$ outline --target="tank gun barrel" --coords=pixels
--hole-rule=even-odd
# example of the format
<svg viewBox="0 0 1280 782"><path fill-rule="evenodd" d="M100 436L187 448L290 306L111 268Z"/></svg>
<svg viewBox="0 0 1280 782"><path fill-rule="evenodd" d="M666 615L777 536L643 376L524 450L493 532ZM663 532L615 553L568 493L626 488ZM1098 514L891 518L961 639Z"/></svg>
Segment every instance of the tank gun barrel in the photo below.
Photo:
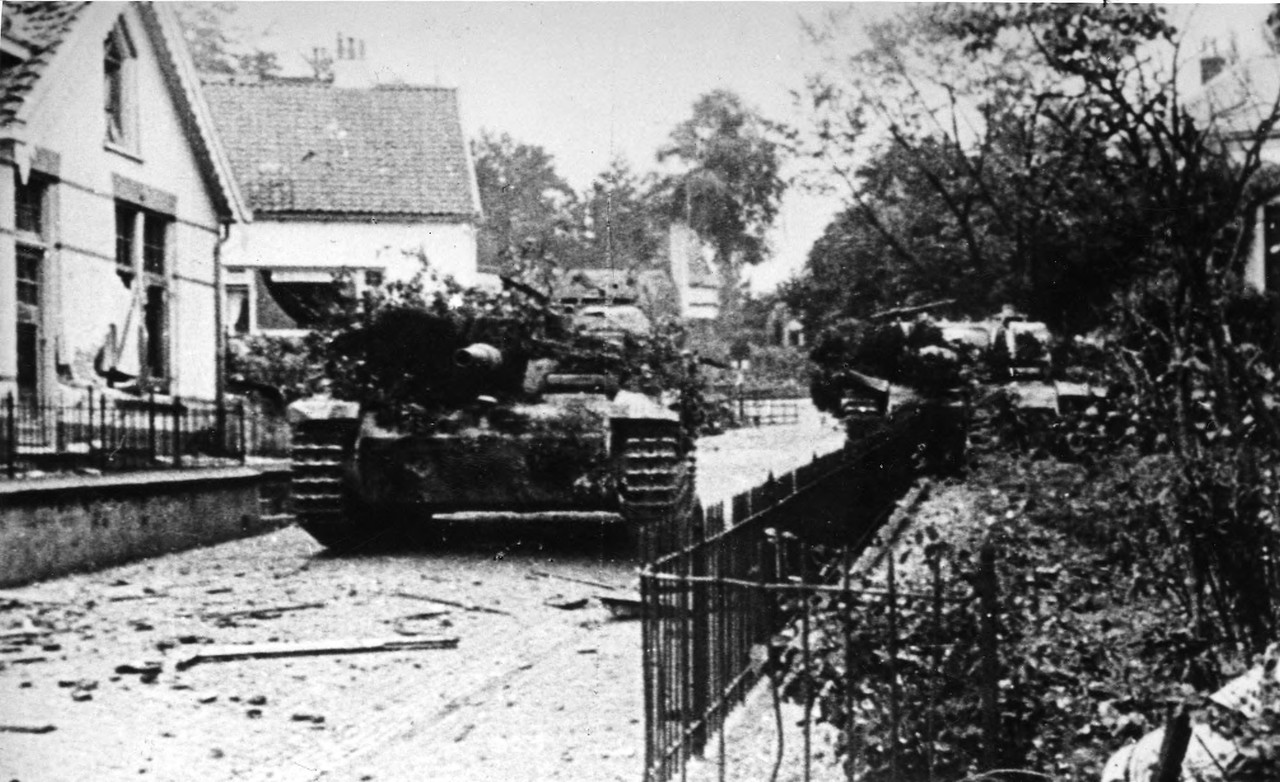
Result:
<svg viewBox="0 0 1280 782"><path fill-rule="evenodd" d="M501 350L494 346L486 343L474 343L466 347L459 349L454 356L454 361L457 366L467 368L472 368L484 370L496 370L502 365L503 357Z"/></svg>

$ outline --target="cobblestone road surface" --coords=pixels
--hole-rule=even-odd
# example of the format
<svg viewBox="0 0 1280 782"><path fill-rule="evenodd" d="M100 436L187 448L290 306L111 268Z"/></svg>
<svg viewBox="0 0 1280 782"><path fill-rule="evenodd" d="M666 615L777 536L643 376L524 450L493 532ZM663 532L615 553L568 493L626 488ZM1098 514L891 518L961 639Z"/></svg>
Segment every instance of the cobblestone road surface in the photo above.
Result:
<svg viewBox="0 0 1280 782"><path fill-rule="evenodd" d="M250 539L0 592L0 781L218 780L636 780L643 762L639 623L612 619L593 597L631 589L636 563L595 529L492 528L477 524L467 535L430 551L334 558L296 527ZM719 500L840 444L840 432L814 415L797 426L736 432L703 442L699 456L699 491L705 501ZM371 638L407 640L457 637L457 648L208 662L178 670L177 661L211 645Z"/></svg>

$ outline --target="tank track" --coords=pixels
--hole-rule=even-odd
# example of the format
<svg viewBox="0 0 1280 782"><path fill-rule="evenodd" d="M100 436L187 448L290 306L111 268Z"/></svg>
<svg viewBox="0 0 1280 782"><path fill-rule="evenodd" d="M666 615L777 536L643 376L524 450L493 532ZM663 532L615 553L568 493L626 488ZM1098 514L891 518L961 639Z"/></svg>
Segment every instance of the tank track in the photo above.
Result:
<svg viewBox="0 0 1280 782"><path fill-rule="evenodd" d="M684 452L678 431L635 433L624 441L621 457L620 510L642 561L649 562L692 542L692 527L697 503L694 488L695 467L692 457Z"/></svg>
<svg viewBox="0 0 1280 782"><path fill-rule="evenodd" d="M348 456L356 423L345 421L308 421L294 426L291 453L291 484L294 512L297 523L323 545L332 548L351 547L355 538L352 521L349 517L344 486L344 461Z"/></svg>

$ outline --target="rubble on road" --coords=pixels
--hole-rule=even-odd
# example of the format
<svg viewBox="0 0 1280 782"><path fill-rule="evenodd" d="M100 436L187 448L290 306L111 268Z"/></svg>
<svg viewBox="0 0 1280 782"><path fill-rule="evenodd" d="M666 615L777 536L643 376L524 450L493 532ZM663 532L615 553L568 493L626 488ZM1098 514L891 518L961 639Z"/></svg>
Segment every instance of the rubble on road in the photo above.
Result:
<svg viewBox="0 0 1280 782"><path fill-rule="evenodd" d="M472 612L479 612L510 616L510 612L489 607L466 603L414 593L399 591L393 594L399 597L446 605Z"/></svg>
<svg viewBox="0 0 1280 782"><path fill-rule="evenodd" d="M437 637L421 639L385 639L307 642L282 642L209 647L179 659L174 667L180 672L202 662L216 662L249 659L380 652L449 649L455 649L460 639L453 637Z"/></svg>
<svg viewBox="0 0 1280 782"><path fill-rule="evenodd" d="M0 724L0 732L35 734L44 734L52 732L56 730L56 726L50 724L34 725L22 725Z"/></svg>

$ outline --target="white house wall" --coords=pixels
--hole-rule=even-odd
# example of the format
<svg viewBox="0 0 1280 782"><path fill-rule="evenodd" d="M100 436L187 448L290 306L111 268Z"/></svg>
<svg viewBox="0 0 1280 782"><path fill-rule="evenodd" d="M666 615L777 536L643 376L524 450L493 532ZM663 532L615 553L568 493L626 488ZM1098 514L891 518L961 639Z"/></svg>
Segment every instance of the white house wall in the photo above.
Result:
<svg viewBox="0 0 1280 782"><path fill-rule="evenodd" d="M116 273L114 174L176 197L175 222L170 234L170 364L174 394L211 398L215 395L217 351L215 257L219 220L159 66L156 52L134 7L111 4L126 15L136 49L137 156L127 155L105 148L103 42L116 17L99 8L65 44L45 78L59 77L59 84L36 105L25 132L30 144L59 155L58 178L47 201L52 219L45 265L46 303L56 305L45 320L47 367L56 360L72 366L77 383L97 381L92 362L113 326L122 331L132 293ZM13 262L14 245L11 235L0 252L0 264ZM13 367L0 367L0 375L13 376Z"/></svg>
<svg viewBox="0 0 1280 782"><path fill-rule="evenodd" d="M384 270L387 280L408 279L421 267L414 252L422 251L434 271L469 286L477 283L476 229L470 224L441 222L276 222L260 215L254 223L235 227L223 253L225 267L234 269L249 268L304 269L376 268Z"/></svg>

